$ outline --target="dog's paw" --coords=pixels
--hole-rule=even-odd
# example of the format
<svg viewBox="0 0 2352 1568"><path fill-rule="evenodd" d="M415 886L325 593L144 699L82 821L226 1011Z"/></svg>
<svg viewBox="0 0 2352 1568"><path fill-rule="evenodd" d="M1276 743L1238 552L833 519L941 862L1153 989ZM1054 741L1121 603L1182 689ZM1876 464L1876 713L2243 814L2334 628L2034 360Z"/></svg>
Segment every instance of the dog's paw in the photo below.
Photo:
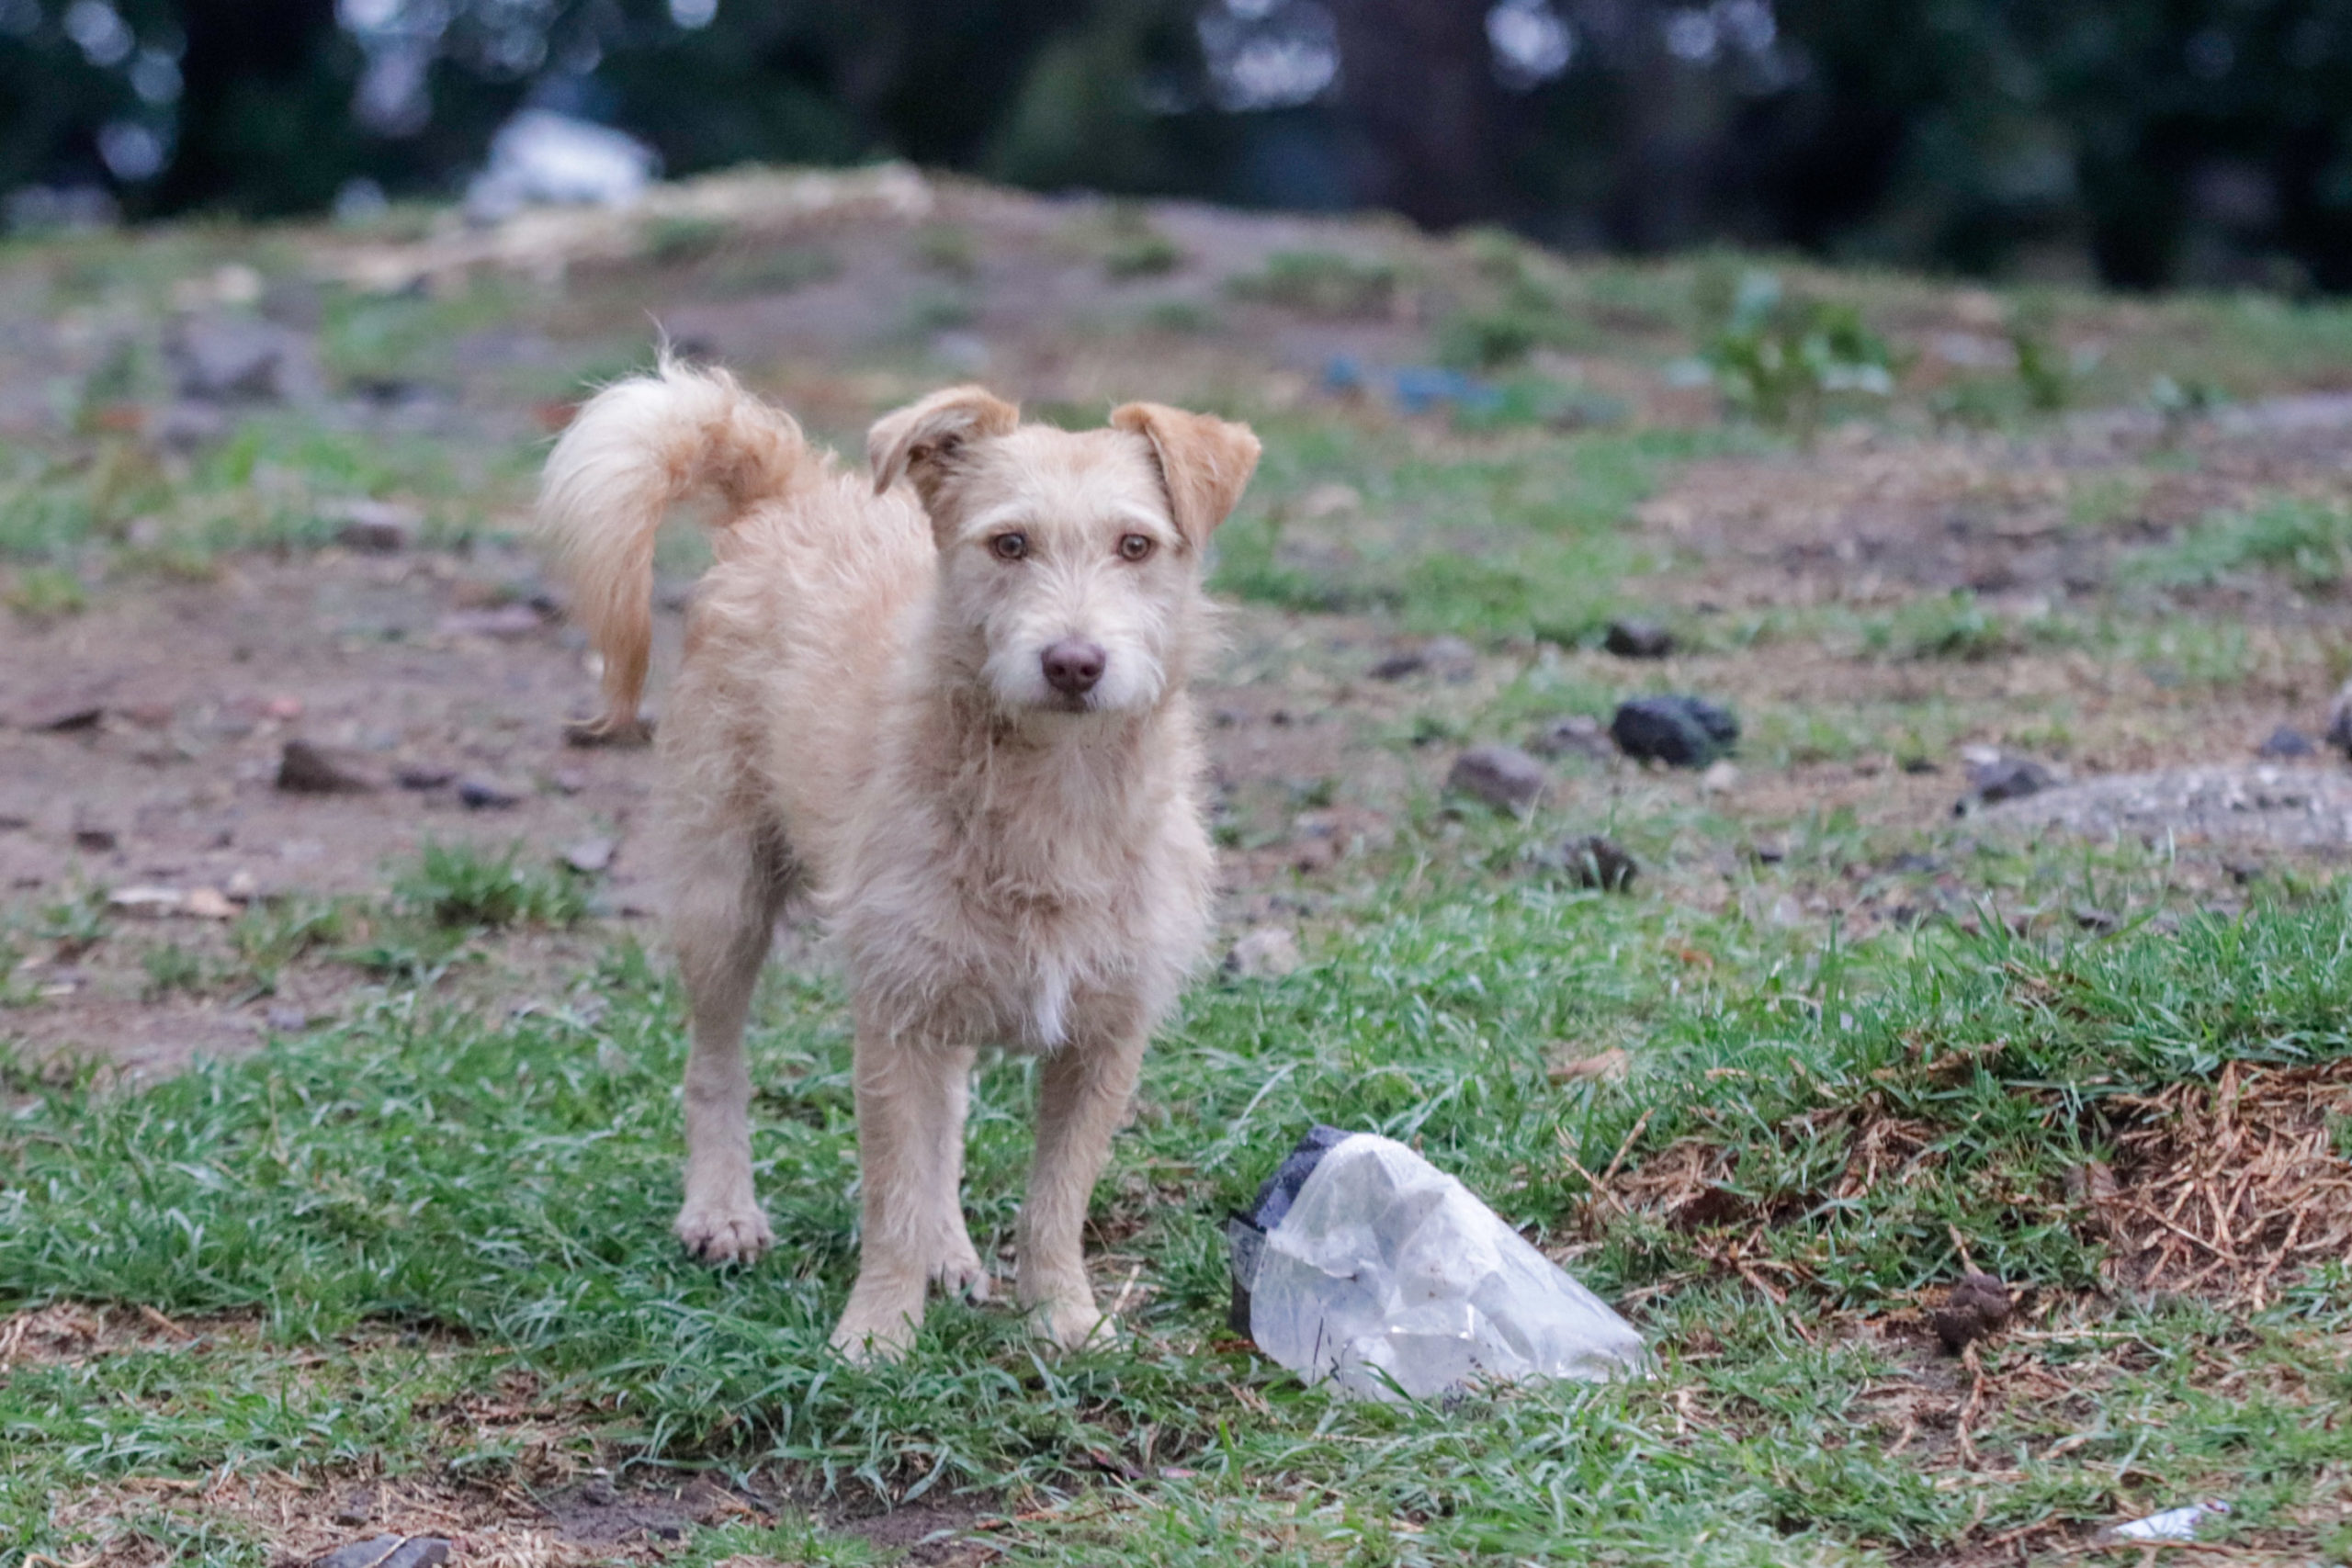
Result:
<svg viewBox="0 0 2352 1568"><path fill-rule="evenodd" d="M690 1199L674 1223L673 1232L689 1255L711 1265L752 1262L773 1247L775 1239L769 1222L756 1203L700 1202Z"/></svg>
<svg viewBox="0 0 2352 1568"><path fill-rule="evenodd" d="M834 1350L854 1364L896 1359L911 1346L924 1307L922 1287L919 1282L911 1292L893 1286L874 1286L862 1274L830 1339Z"/></svg>
<svg viewBox="0 0 2352 1568"><path fill-rule="evenodd" d="M1063 1351L1075 1351L1109 1337L1113 1320L1102 1314L1089 1295L1082 1294L1042 1300L1031 1307L1029 1316L1034 1329Z"/></svg>
<svg viewBox="0 0 2352 1568"><path fill-rule="evenodd" d="M967 1238L931 1269L930 1279L944 1296L962 1299L975 1304L984 1303L990 1298L991 1278Z"/></svg>

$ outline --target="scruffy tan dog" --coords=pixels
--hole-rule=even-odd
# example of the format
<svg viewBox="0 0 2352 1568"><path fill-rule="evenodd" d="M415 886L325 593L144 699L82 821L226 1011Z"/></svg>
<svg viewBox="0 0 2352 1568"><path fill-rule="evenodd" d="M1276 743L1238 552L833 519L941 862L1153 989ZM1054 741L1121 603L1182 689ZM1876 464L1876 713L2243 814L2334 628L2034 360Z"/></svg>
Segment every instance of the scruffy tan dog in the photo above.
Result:
<svg viewBox="0 0 2352 1568"><path fill-rule="evenodd" d="M797 424L725 377L664 363L658 375L613 385L584 406L548 458L539 512L576 591L574 612L605 658L603 728L634 730L649 658L651 547L667 509L699 492L717 497L716 558L689 614L685 659L661 724L662 861L694 1030L684 1090L689 1153L677 1236L713 1263L755 1258L774 1239L752 1187L742 1028L782 900L798 886L813 893L843 946L854 998L855 1095L863 1175L861 1268L832 1342L851 1357L899 1351L920 1324L929 1284L984 1298L989 1278L965 1228L959 1192L968 1076L979 1045L1023 1047L1043 1055L1036 1151L1020 1234L1017 1298L1053 1341L1077 1347L1101 1325L1080 1250L1088 1201L1136 1082L1143 1051L1209 934L1213 863L1198 795L1203 761L1186 682L1209 637L1202 554L1254 470L1260 444L1245 426L1147 403L1117 408L1107 429L1076 433L1020 423L1016 409L977 387L944 389L880 421L869 434L870 486L807 445Z"/></svg>

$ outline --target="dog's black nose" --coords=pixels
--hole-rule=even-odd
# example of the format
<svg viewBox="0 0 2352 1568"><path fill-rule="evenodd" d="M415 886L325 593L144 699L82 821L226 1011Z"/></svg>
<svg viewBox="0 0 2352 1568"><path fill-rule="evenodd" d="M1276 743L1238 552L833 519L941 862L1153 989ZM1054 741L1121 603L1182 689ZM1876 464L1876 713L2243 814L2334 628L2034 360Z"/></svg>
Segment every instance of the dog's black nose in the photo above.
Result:
<svg viewBox="0 0 2352 1568"><path fill-rule="evenodd" d="M1046 648L1041 656L1044 675L1053 689L1070 696L1081 696L1092 689L1102 678L1106 665L1106 653L1098 644L1071 638L1058 641Z"/></svg>

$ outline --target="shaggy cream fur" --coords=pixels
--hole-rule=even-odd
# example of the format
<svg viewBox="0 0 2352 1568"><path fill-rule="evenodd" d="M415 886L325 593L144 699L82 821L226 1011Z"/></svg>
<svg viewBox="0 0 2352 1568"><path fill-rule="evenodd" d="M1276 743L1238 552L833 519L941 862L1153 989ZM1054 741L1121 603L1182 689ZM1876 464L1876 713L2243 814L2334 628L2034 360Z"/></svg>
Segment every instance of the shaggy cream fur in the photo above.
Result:
<svg viewBox="0 0 2352 1568"><path fill-rule="evenodd" d="M605 658L604 732L634 735L648 663L652 538L670 507L695 494L717 499L716 558L689 614L686 655L661 724L662 861L694 1033L685 1085L688 1155L679 1238L711 1262L750 1260L774 1241L752 1186L742 1026L781 902L797 886L812 893L841 941L853 990L862 1189L862 1264L833 1341L852 1357L901 1350L920 1323L930 1285L984 1297L989 1279L961 1217L960 1178L967 1080L977 1048L996 1043L1042 1054L1037 1147L1021 1226L1017 1299L1057 1344L1082 1344L1102 1323L1083 1266L1080 1234L1091 1193L1133 1093L1145 1045L1207 941L1214 863L1198 798L1204 762L1185 686L1210 635L1202 553L1253 472L1260 445L1245 426L1147 403L1114 410L1110 428L1079 433L1020 423L1016 409L978 388L950 388L880 421L869 435L870 486L806 443L796 423L718 374L665 363L657 375L616 384L584 406L548 458L538 515L574 587L574 612Z"/></svg>

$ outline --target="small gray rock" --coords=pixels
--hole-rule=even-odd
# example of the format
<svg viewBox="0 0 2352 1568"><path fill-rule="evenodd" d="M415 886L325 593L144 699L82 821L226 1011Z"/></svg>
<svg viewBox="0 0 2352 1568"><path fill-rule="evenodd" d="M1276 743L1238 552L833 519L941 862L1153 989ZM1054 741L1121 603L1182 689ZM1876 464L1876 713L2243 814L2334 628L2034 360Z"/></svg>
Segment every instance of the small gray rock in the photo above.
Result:
<svg viewBox="0 0 2352 1568"><path fill-rule="evenodd" d="M396 782L402 790L426 792L447 787L457 777L454 770L443 765L428 763L403 765L396 773Z"/></svg>
<svg viewBox="0 0 2352 1568"><path fill-rule="evenodd" d="M346 548L379 553L396 553L415 546L422 535L425 518L416 509L393 502L360 498L343 502L334 512L343 519L336 541Z"/></svg>
<svg viewBox="0 0 2352 1568"><path fill-rule="evenodd" d="M1374 664L1368 671L1371 678L1385 682L1399 681L1419 673L1427 669L1427 660L1420 649L1408 649L1393 652Z"/></svg>
<svg viewBox="0 0 2352 1568"><path fill-rule="evenodd" d="M307 1010L299 1007L277 1005L267 1009L264 1019L270 1031L281 1033L297 1032L308 1027L311 1019ZM359 1520L349 1520L341 1522L364 1522L364 1517Z"/></svg>
<svg viewBox="0 0 2352 1568"><path fill-rule="evenodd" d="M268 321L223 315L182 321L168 335L164 348L182 398L217 402L282 401L317 391L321 383L306 335Z"/></svg>
<svg viewBox="0 0 2352 1568"><path fill-rule="evenodd" d="M1968 775L1973 797L1983 804L1993 804L2030 796L2054 786L2058 779L2046 766L2030 759L2006 755L1970 766Z"/></svg>
<svg viewBox="0 0 2352 1568"><path fill-rule="evenodd" d="M2267 737L2257 749L2257 755L2267 759L2307 758L2315 754L2317 749L2311 739L2292 726L2281 725Z"/></svg>
<svg viewBox="0 0 2352 1568"><path fill-rule="evenodd" d="M275 784L279 790L290 793L318 795L368 793L378 787L377 782L363 771L303 739L290 739L285 743Z"/></svg>
<svg viewBox="0 0 2352 1568"><path fill-rule="evenodd" d="M1432 638L1422 646L1421 654L1428 670L1449 682L1458 682L1469 680L1476 673L1479 654L1473 645L1459 637L1446 636Z"/></svg>
<svg viewBox="0 0 2352 1568"><path fill-rule="evenodd" d="M1634 619L1611 621L1606 630L1603 646L1608 652L1621 658L1645 660L1663 659L1675 652L1677 642L1672 631L1653 622Z"/></svg>
<svg viewBox="0 0 2352 1568"><path fill-rule="evenodd" d="M1518 811L1532 807L1547 788L1548 777L1540 762L1521 749L1506 745L1485 745L1467 750L1455 760L1445 783L1448 790L1467 794L1500 809Z"/></svg>
<svg viewBox="0 0 2352 1568"><path fill-rule="evenodd" d="M561 852L564 863L573 870L583 874L599 874L610 867L616 850L616 844L611 839L599 837L581 840L564 848Z"/></svg>
<svg viewBox="0 0 2352 1568"><path fill-rule="evenodd" d="M1589 716L1570 715L1547 722L1532 736L1528 749L1537 756L1550 758L1577 755L1604 760L1615 755L1615 747L1599 720Z"/></svg>
<svg viewBox="0 0 2352 1568"><path fill-rule="evenodd" d="M459 779L457 787L458 797L463 806L471 810L505 809L519 806L524 798L522 792L499 781L479 774Z"/></svg>
<svg viewBox="0 0 2352 1568"><path fill-rule="evenodd" d="M347 1545L313 1561L312 1568L434 1568L449 1561L451 1541L435 1537L408 1537L388 1534Z"/></svg>

